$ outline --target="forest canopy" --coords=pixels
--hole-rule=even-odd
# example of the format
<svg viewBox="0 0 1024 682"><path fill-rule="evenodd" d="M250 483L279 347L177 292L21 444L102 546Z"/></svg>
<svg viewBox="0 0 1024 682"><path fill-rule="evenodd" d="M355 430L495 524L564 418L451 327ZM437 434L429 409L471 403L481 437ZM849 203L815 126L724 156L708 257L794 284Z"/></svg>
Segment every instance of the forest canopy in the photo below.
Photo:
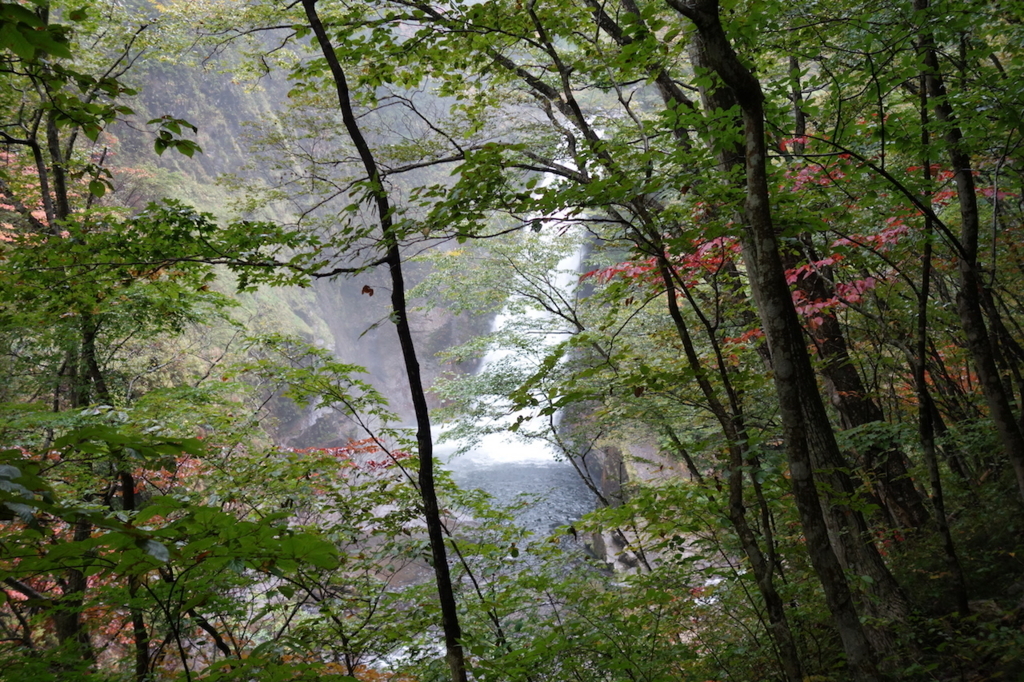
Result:
<svg viewBox="0 0 1024 682"><path fill-rule="evenodd" d="M788 680L1012 680L1024 675L1024 253L1024 7L1020 2L608 0L130 2L0 1L0 402L0 678L14 680L523 680ZM455 484L438 447L443 434L462 443L498 431L528 447L550 447L585 480L596 510L545 536L521 525L529 497L507 504Z"/></svg>

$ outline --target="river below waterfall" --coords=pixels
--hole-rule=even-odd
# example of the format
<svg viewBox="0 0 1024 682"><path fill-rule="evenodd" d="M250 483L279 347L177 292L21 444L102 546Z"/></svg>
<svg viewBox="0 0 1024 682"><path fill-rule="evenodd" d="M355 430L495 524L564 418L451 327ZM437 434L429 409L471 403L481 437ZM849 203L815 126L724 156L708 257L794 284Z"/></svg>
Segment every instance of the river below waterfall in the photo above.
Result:
<svg viewBox="0 0 1024 682"><path fill-rule="evenodd" d="M552 447L540 441L525 442L508 433L494 433L483 437L477 445L463 454L451 456L456 446L447 444L439 446L438 457L452 473L454 479L462 488L483 490L493 497L495 505L500 507L514 504L521 495L536 496L536 500L518 512L517 519L521 525L540 537L548 536L556 527L573 523L586 513L594 509L595 497L569 462L558 460Z"/></svg>

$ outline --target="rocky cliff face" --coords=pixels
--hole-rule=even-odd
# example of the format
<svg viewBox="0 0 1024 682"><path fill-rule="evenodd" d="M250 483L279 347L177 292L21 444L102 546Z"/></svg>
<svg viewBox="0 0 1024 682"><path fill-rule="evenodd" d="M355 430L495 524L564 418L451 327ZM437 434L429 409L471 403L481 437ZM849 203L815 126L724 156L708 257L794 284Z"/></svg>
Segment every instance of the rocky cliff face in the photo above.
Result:
<svg viewBox="0 0 1024 682"><path fill-rule="evenodd" d="M141 92L131 105L136 111L135 122L111 128L118 149L110 157L123 168L141 169L148 183L131 187L130 206L141 209L149 202L171 197L223 218L228 217L228 208L238 197L231 183L220 185L217 180L227 173L244 182L272 181L268 170L253 162L249 150L247 121L270 121L287 106L289 83L279 72L267 76L258 83L238 84L229 75L195 65L169 65L154 60L133 71L132 82ZM319 346L331 349L340 361L366 367L369 381L389 400L392 409L405 421L412 421L412 407L398 342L390 316L388 272L380 268L351 279L317 280L306 290L266 290L245 297L251 330L295 335ZM419 360L428 387L445 372L473 372L474 365L448 366L436 358L437 353L488 331L491 317L456 316L440 308L427 312L413 311L411 322L417 337ZM285 399L270 402L276 440L291 447L329 446L365 436L348 421L330 410L301 409ZM152 135L145 132L145 121L165 114L191 121L200 128L196 137L204 152L190 159L172 153L156 156L152 150ZM426 264L410 263L405 274L410 288L426 274ZM288 221L295 219L277 207L267 207L266 214L255 218Z"/></svg>
<svg viewBox="0 0 1024 682"><path fill-rule="evenodd" d="M603 496L613 505L617 506L628 499L630 488L638 485L651 484L668 479L689 478L684 465L661 451L654 441L634 440L618 445L605 445L598 450L597 472ZM623 573L648 570L658 561L658 557L642 550L643 538L638 538L635 532L627 529L616 529L598 533L592 533L586 542L587 549L614 571Z"/></svg>
<svg viewBox="0 0 1024 682"><path fill-rule="evenodd" d="M368 272L355 279L317 282L314 286L314 304L308 311L328 332L325 339L308 339L331 349L340 361L366 367L369 380L388 401L391 409L406 423L413 422L413 410L398 339L391 320L387 272ZM490 316L455 315L441 308L434 308L429 311L412 310L411 325L416 335L418 358L425 383L429 386L445 373L466 373L476 371L475 363L446 364L437 357L440 352L486 332L491 324ZM283 401L274 403L274 415L278 422L276 438L290 447L307 447L337 445L351 439L366 437L348 421L331 410L299 410ZM421 265L411 269L413 277L425 275ZM373 296L365 292L364 286L373 289ZM436 405L436 397L427 395Z"/></svg>
<svg viewBox="0 0 1024 682"><path fill-rule="evenodd" d="M393 326L387 321L359 338L366 328L345 320L346 314L351 314L351 308L326 306L320 311L332 332L328 341L328 348L332 342L336 357L341 361L366 367L369 374L363 378L373 384L387 399L391 410L398 415L402 423L413 423L413 414L406 376ZM296 448L340 446L352 440L365 438L367 434L348 418L330 409L301 408L285 398L277 398L268 403L274 439L283 445ZM419 349L421 370L429 386L444 373L473 370L469 368L444 364L435 357L441 350L466 341L474 334L474 326L479 323L434 310L430 315L417 315L415 319L421 332Z"/></svg>

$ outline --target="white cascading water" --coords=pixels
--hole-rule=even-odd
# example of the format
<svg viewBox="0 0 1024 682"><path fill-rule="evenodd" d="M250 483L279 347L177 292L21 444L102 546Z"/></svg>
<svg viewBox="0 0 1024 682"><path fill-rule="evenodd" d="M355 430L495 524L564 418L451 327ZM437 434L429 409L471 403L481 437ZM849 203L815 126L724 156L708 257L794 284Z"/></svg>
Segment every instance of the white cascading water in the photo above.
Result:
<svg viewBox="0 0 1024 682"><path fill-rule="evenodd" d="M445 443L439 448L438 455L462 487L482 489L492 495L497 505L513 504L520 495L538 496L538 502L528 505L517 517L523 526L539 535L546 535L559 526L572 523L594 507L594 497L571 465L563 459L553 445L541 439L526 439L507 430L519 414L514 414L488 426L505 427L483 435L468 451L452 456L461 443ZM572 300L581 260L583 244L581 239L575 251L559 262L551 280L568 300ZM551 314L532 307L521 313L514 313L509 305L492 323L492 332L498 332L515 322L535 320L538 328L550 321ZM524 361L516 357L513 350L492 348L482 359L479 373L485 373L505 362L522 369ZM550 347L565 337L565 329L540 335L538 343Z"/></svg>

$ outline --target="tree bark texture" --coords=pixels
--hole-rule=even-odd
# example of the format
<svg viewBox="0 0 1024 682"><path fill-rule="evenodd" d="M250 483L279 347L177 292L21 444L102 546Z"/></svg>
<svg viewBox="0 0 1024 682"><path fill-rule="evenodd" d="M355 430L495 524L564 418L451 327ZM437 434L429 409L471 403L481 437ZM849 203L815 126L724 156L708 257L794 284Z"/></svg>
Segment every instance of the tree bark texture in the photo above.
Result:
<svg viewBox="0 0 1024 682"><path fill-rule="evenodd" d="M956 187L961 221L958 255L958 270L961 284L957 297L957 310L983 393L1002 445L1014 471L1021 498L1024 501L1024 437L996 362L993 344L984 319L982 295L983 284L978 258L980 221L971 159L954 111L948 99L933 34L923 26L919 32L919 52L924 61L926 89L942 134ZM914 0L914 9L924 15L929 9L929 0Z"/></svg>
<svg viewBox="0 0 1024 682"><path fill-rule="evenodd" d="M850 355L842 327L834 313L824 312L818 316L818 323L810 327L809 332L818 355L822 361L819 371L831 403L839 415L842 428L851 429L886 422L883 412L870 396ZM887 442L879 442L873 439L871 444L860 451L862 468L870 478L871 489L899 527L921 529L929 520L929 515L908 471L906 455L891 437ZM796 285L809 301L830 300L835 294L834 288L824 275L812 269L797 281ZM796 254L788 252L783 254L784 262L790 269L798 264Z"/></svg>
<svg viewBox="0 0 1024 682"><path fill-rule="evenodd" d="M791 484L803 527L811 560L823 588L828 606L838 627L852 678L859 681L879 679L875 655L860 621L843 568L831 546L814 476L810 448L812 435L803 403L817 402L816 412L827 426L827 417L816 386L813 371L785 277L771 216L766 171L766 149L764 131L763 94L758 81L737 57L721 25L716 0L704 0L686 3L679 0L668 0L669 5L696 24L710 66L732 92L741 108L744 131L744 166L746 174L745 229L742 241L744 259L754 297L771 351L775 383L790 469ZM832 449L839 453L829 429Z"/></svg>
<svg viewBox="0 0 1024 682"><path fill-rule="evenodd" d="M812 464L824 483L823 514L832 548L844 569L871 579L858 585L868 593L864 596L855 590L854 596L864 614L871 617L875 624L865 630L876 652L892 653L896 642L886 623L904 618L910 611L910 603L886 566L874 543L866 520L854 503L859 493L854 481L847 473L849 466L838 448L812 372L799 383L807 398L799 403L803 413L808 448ZM738 104L735 92L729 88L702 89L701 95L707 109L729 111ZM725 146L719 153L719 165L728 175L738 168L745 168L747 161L746 145ZM700 67L713 69L705 44L695 42L691 47L691 59ZM806 349L805 343L798 332L794 332L794 342ZM857 374L857 386L864 390ZM748 272L754 273L747 258ZM792 306L787 284L787 300ZM842 334L832 336L842 341ZM769 337L769 350L774 348ZM908 479L904 485L913 485Z"/></svg>

